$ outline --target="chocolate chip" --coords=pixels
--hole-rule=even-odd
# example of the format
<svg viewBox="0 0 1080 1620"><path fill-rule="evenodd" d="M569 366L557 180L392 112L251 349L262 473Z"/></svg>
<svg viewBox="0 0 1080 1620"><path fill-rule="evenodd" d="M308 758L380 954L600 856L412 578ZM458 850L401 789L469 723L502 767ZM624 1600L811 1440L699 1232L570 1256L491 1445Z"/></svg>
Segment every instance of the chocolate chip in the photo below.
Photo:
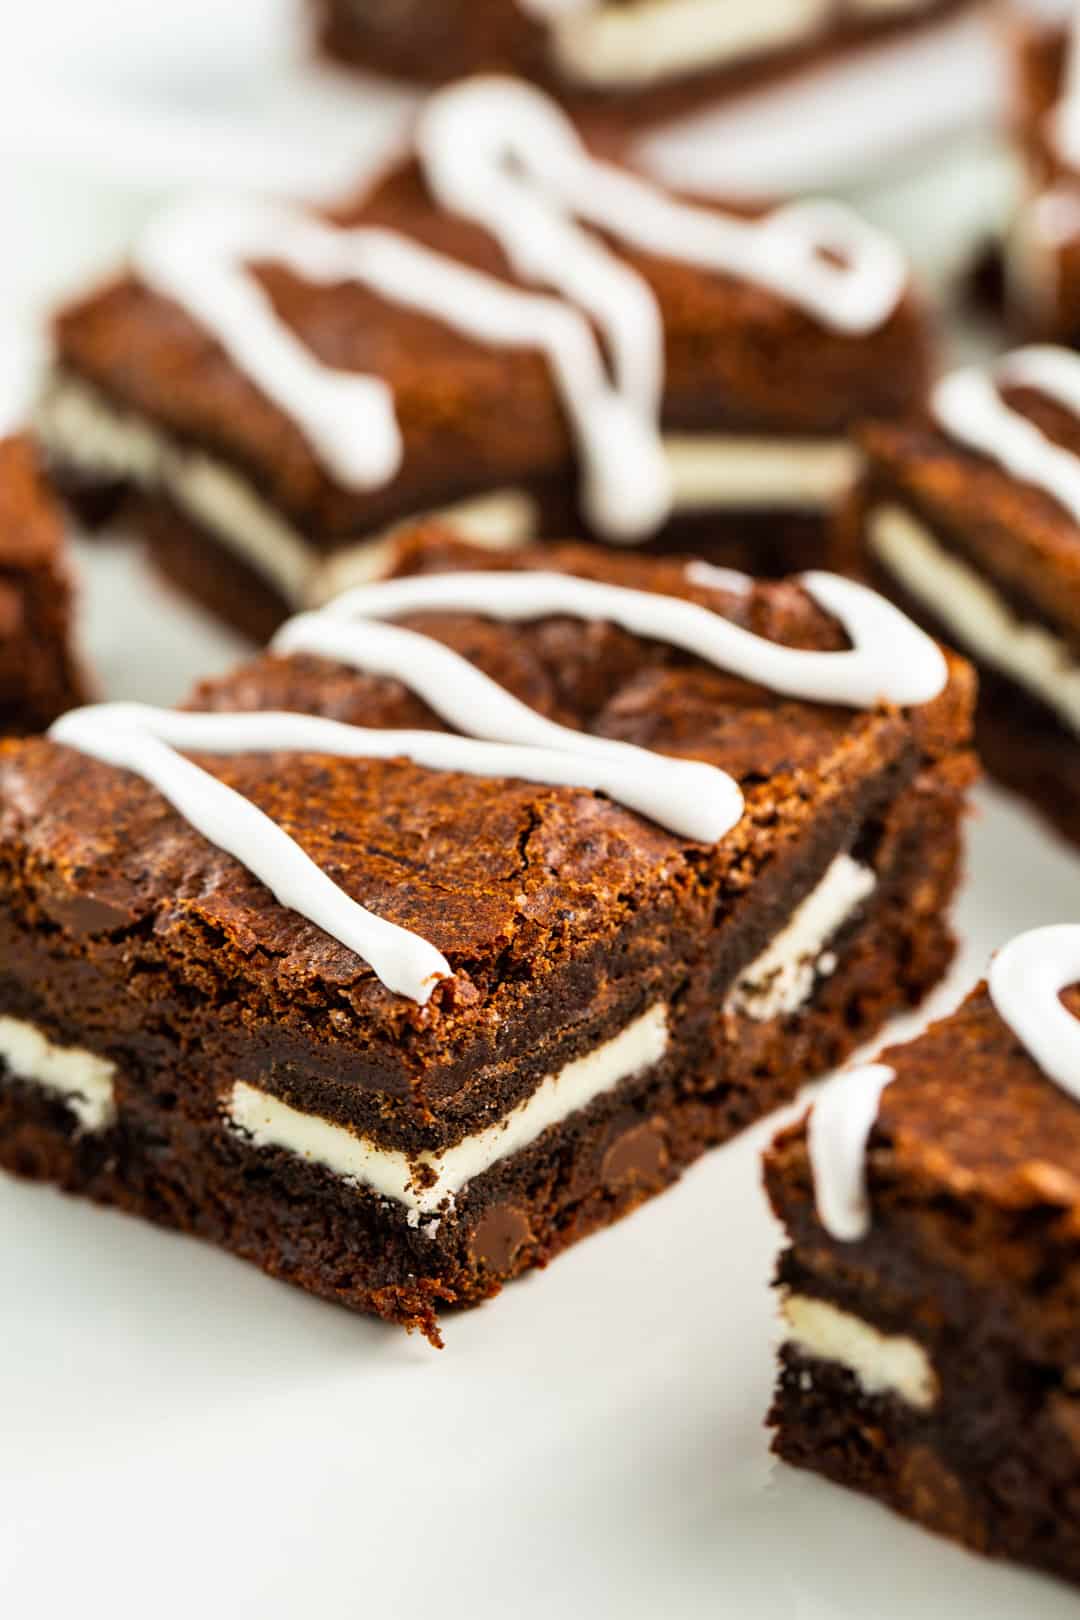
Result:
<svg viewBox="0 0 1080 1620"><path fill-rule="evenodd" d="M608 1148L603 1160L601 1171L603 1181L610 1186L633 1180L645 1183L655 1183L661 1179L669 1161L662 1121L657 1120L639 1123L618 1135Z"/></svg>
<svg viewBox="0 0 1080 1620"><path fill-rule="evenodd" d="M498 1203L489 1208L479 1219L471 1234L470 1247L474 1263L500 1275L505 1273L511 1268L521 1249L533 1240L533 1234L526 1215L518 1206L508 1203Z"/></svg>
<svg viewBox="0 0 1080 1620"><path fill-rule="evenodd" d="M89 896L79 896L69 900L55 901L50 908L54 919L69 932L76 935L97 935L129 925L133 919L133 914L122 908Z"/></svg>

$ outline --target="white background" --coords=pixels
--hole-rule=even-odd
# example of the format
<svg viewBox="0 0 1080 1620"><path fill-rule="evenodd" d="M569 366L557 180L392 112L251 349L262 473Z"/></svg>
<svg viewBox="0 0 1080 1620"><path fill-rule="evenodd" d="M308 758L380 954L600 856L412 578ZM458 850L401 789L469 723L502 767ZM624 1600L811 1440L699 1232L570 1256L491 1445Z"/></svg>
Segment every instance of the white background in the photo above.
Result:
<svg viewBox="0 0 1080 1620"><path fill-rule="evenodd" d="M465 1616L744 1617L748 1620L980 1615L999 1620L1036 1608L1048 1620L1077 1612L1067 1589L979 1561L807 1476L769 1467L762 1423L774 1371L774 1315L768 1285L778 1237L760 1196L757 1155L775 1120L699 1165L677 1189L477 1312L448 1322L445 1352L299 1296L214 1251L35 1189L0 1180L0 1615L26 1620L158 1617ZM329 195L395 139L407 101L305 65L295 8L284 0L80 0L7 1L0 78L0 422L17 420L41 355L40 316L57 294L110 263L157 201L181 184L262 185ZM790 137L777 145L774 119L742 125L739 181L751 188L791 164L847 181L875 110L881 147L910 132L913 82L929 143L915 166L891 167L859 200L906 237L938 285L1009 196L1010 168L983 136L963 132L1001 93L983 41L966 38L933 80L919 64L875 81L855 120L837 119L835 96L784 119ZM119 540L81 550L85 636L106 693L168 702L194 678L239 656L241 645L175 600ZM958 908L965 949L934 1007L945 1009L980 972L991 949L1025 926L1080 917L1080 863L1015 805L984 789L971 830L971 877ZM699 131L665 148L715 172L719 152L730 170L732 141Z"/></svg>

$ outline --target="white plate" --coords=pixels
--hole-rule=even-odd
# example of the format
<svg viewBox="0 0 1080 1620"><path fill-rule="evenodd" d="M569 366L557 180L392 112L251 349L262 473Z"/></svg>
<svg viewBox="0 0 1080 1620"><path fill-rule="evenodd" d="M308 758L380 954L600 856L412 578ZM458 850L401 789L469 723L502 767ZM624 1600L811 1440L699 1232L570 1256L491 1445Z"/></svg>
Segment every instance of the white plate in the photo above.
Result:
<svg viewBox="0 0 1080 1620"><path fill-rule="evenodd" d="M243 1618L437 1616L452 1620L570 1616L762 1620L893 1620L975 1613L988 1620L1075 1615L1077 1598L1063 1588L977 1560L816 1479L769 1467L763 1421L774 1373L774 1313L768 1285L778 1237L760 1194L757 1155L774 1121L700 1164L677 1189L473 1314L448 1321L445 1352L300 1296L215 1251L38 1189L0 1180L0 1614L13 1620ZM157 198L185 179L203 147L167 134L190 129L193 101L231 107L248 133L226 152L275 154L280 127L266 112L287 49L271 26L279 4L189 2L183 27L176 7L38 0L19 67L6 35L8 77L29 105L40 87L97 108L109 84L109 115L127 130L152 129L150 157L110 155L96 135L79 155L60 131L20 132L22 160L0 170L7 250L0 261L0 418L14 419L40 350L31 319L65 285L106 265ZM84 547L87 640L108 694L165 702L241 654L241 645L170 596L123 546ZM971 835L972 878L959 909L966 946L940 1008L975 978L992 948L1025 926L1080 916L1080 863L1011 802L985 790ZM956 241L924 229L928 210L951 218L950 195L970 201L972 171L959 164L919 190L907 183L871 200L882 217L911 222L925 257L937 267L955 257ZM123 72L98 31L107 13L130 41ZM305 94L292 102L300 128L312 129L320 117ZM206 18L223 31L207 49ZM328 134L327 170L341 154ZM986 195L1007 183L995 168Z"/></svg>

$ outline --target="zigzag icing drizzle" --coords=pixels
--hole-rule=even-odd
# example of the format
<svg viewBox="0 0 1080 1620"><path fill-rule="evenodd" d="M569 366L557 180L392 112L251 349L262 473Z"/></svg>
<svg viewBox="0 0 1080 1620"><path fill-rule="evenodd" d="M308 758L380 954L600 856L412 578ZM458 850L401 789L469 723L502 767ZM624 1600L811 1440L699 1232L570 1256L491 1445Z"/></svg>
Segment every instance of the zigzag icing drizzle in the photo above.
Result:
<svg viewBox="0 0 1080 1620"><path fill-rule="evenodd" d="M1060 503L1080 523L1080 458L1051 441L1036 424L1004 402L999 390L1003 386L1025 387L1038 392L1080 419L1080 355L1051 345L1032 345L1011 353L989 370L973 366L953 373L938 384L932 397L931 410L949 437L993 459L1014 477L1036 485Z"/></svg>
<svg viewBox="0 0 1080 1620"><path fill-rule="evenodd" d="M1061 991L1080 982L1080 925L1054 925L1025 932L1003 947L992 960L987 985L996 1011L1049 1080L1080 1102L1080 1022L1060 1002ZM870 1209L866 1185L866 1150L884 1089L896 1076L887 1065L874 1064L839 1073L822 1091L814 1105L808 1128L808 1144L819 1219L832 1236L841 1241L857 1241L870 1229Z"/></svg>
<svg viewBox="0 0 1080 1620"><path fill-rule="evenodd" d="M304 916L366 960L386 988L424 1004L451 967L430 942L367 911L330 880L286 833L251 802L179 753L304 752L352 758L408 758L425 767L600 791L686 838L715 843L741 818L743 800L737 783L726 773L702 762L674 758L562 727L538 715L456 653L423 635L383 621L411 612L460 610L512 621L559 615L612 621L643 637L668 642L720 667L795 697L860 706L929 702L944 686L948 670L937 646L889 604L863 587L827 574L806 575L806 588L845 627L853 644L848 652L822 653L779 647L692 603L553 573L480 573L405 578L351 591L319 613L303 615L284 625L272 646L282 654L309 652L403 682L465 736L429 731L374 730L308 715L273 712L228 714L175 712L131 704L103 704L72 711L50 729L54 740L145 778L194 826L263 881L281 903Z"/></svg>
<svg viewBox="0 0 1080 1620"><path fill-rule="evenodd" d="M586 496L593 516L616 538L647 533L664 520L670 507L669 475L659 439L644 412L634 409L609 379L601 350L585 317L554 297L520 290L391 231L370 227L343 230L272 204L209 202L184 203L153 225L135 251L134 266L141 280L187 309L217 339L229 356L299 428L328 471L346 487L364 490L388 485L401 469L404 452L391 390L378 378L334 370L322 364L278 318L269 299L246 267L257 260L274 260L314 283L359 282L390 301L429 314L483 342L510 348L538 349L546 355L587 471Z"/></svg>
<svg viewBox="0 0 1080 1620"><path fill-rule="evenodd" d="M841 623L853 645L843 652L795 650L764 639L691 601L552 572L520 571L439 573L391 580L347 591L315 619L391 618L418 612L472 612L511 623L558 615L611 621L635 635L664 642L777 692L802 700L866 708L884 702L907 706L925 703L941 692L948 675L940 648L887 600L858 583L824 571L809 571L799 580L818 605Z"/></svg>
<svg viewBox="0 0 1080 1620"><path fill-rule="evenodd" d="M649 284L578 221L584 221L642 250L762 284L843 333L868 333L889 318L906 285L906 267L892 244L834 203L799 203L751 221L680 203L638 178L591 157L561 110L531 86L494 78L468 81L431 97L419 122L416 147L429 185L442 205L477 222L498 240L520 278L552 291L526 292L393 232L372 227L341 228L277 207L227 201L186 204L156 222L135 250L134 269L144 282L187 309L276 405L296 422L316 456L344 486L364 490L388 484L400 469L403 451L391 393L377 377L344 374L322 364L279 319L248 267L259 260L283 263L313 283L359 281L390 301L425 312L485 344L540 350L547 358L584 466L583 501L596 528L614 540L634 541L657 529L672 509L671 478L659 429L665 358L662 314ZM590 321L603 334L609 367Z"/></svg>
<svg viewBox="0 0 1080 1620"><path fill-rule="evenodd" d="M989 994L1000 1017L1009 1026L1045 1075L1071 1096L1080 1101L1080 1023L1060 1002L1061 991L1080 982L1080 924L1042 927L1017 937L996 954L988 976Z"/></svg>

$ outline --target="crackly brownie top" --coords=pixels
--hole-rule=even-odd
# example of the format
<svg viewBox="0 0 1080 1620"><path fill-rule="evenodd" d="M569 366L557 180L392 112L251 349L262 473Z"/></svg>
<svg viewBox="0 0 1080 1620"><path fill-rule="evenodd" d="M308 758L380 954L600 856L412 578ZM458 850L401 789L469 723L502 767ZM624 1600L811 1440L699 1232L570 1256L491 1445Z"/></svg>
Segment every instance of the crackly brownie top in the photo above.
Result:
<svg viewBox="0 0 1080 1620"><path fill-rule="evenodd" d="M997 959L1024 952L1018 970L1015 958L1003 983L979 982L954 1013L934 1023L913 1041L887 1048L875 1061L893 1074L881 1093L865 1153L873 1203L899 1215L925 1208L930 1217L925 1232L931 1244L933 1227L963 1226L964 1207L1016 1216L1025 1210L1043 1210L1045 1222L1011 1227L1018 1244L1052 1232L1055 1240L1080 1238L1080 1105L1075 1058L1080 1051L1080 984L1054 991L1063 974L1055 970L1053 936L1074 935L1069 949L1075 957L1078 929L1067 926L1038 929L1009 943ZM807 1117L782 1131L768 1154L774 1170L812 1192L807 1155ZM837 1132L870 1076L855 1072L827 1128ZM1068 1018L1048 1037L1048 1020L1032 999L1040 995L1056 1000L1077 1023L1075 1032ZM1031 1051L1024 1020L1036 1026L1047 1051ZM972 1249L972 1229L960 1247Z"/></svg>
<svg viewBox="0 0 1080 1620"><path fill-rule="evenodd" d="M1001 430L981 448L952 436L931 413L905 424L875 423L864 426L859 436L868 464L862 499L867 508L897 502L913 509L937 537L997 584L1019 616L1048 621L1080 650L1080 511L1071 509L1048 482L1017 476L994 452ZM1033 387L1002 383L995 393L1018 424L1029 423L1042 435L1045 447L1075 459L1075 476L1080 493L1080 417L1059 400ZM1069 356L1066 361L1080 379L1080 362Z"/></svg>
<svg viewBox="0 0 1080 1620"><path fill-rule="evenodd" d="M1052 1082L1000 1015L984 983L977 986L953 1016L935 1024L915 1042L886 1051L881 1058L897 1075L883 1093L872 1151L886 1166L890 1179L912 1177L963 1200L977 1196L1008 1207L1041 1205L1070 1207L1080 1222L1080 1104ZM1080 1015L1080 988L1066 991L1062 1000L1071 1012Z"/></svg>
<svg viewBox="0 0 1080 1620"><path fill-rule="evenodd" d="M1046 1073L999 1011L985 982L976 987L955 1014L933 1025L914 1042L885 1051L881 1060L895 1075L883 1090L864 1158L870 1205L869 1225L857 1244L829 1238L814 1207L816 1190L809 1159L806 1121L783 1131L766 1156L766 1181L775 1206L789 1228L811 1289L850 1296L854 1309L880 1278L902 1277L906 1287L922 1286L928 1319L935 1322L957 1279L976 1291L959 1297L961 1309L979 1313L975 1330L995 1338L1019 1332L1032 1360L1075 1362L1077 1353L1076 1262L1080 1225L1080 1101ZM1072 986L1060 995L1067 1013L1080 1019L1080 987Z"/></svg>
<svg viewBox="0 0 1080 1620"><path fill-rule="evenodd" d="M170 434L237 465L318 542L370 527L406 510L427 510L475 490L563 475L573 452L566 404L549 362L533 340L495 347L453 314L450 296L394 300L343 274L312 281L271 253L254 255L254 276L281 321L324 366L388 383L404 448L398 468L370 487L346 487L293 414L276 405L206 326L136 272L62 312L55 327L58 365L95 386L114 406L148 418ZM666 255L594 231L662 312L663 420L670 429L692 432L838 434L855 416L892 415L921 396L927 368L921 318L901 278L891 311L863 332L829 324L763 279L695 267L666 232ZM438 204L418 163L410 162L328 218L341 227L378 226L517 287L505 250L490 228ZM586 266L593 312L637 305ZM832 268L862 252L854 240L831 255ZM868 274L875 275L892 250L878 240ZM528 285L553 297L552 278L537 273ZM633 339L638 360L653 338L648 326ZM652 384L634 383L635 410ZM601 359L618 373L616 357Z"/></svg>
<svg viewBox="0 0 1080 1620"><path fill-rule="evenodd" d="M499 1024L561 973L629 930L651 929L654 940L708 934L764 870L781 865L811 829L836 821L836 838L856 829L860 788L966 743L972 693L968 668L954 661L948 688L918 710L865 712L788 699L607 623L552 618L510 626L468 613L401 619L461 653L540 713L588 732L714 763L738 778L747 802L741 822L715 846L694 844L592 792L425 770L411 763L292 754L202 756L198 763L266 811L344 891L378 914L422 934L445 954L453 971L423 1007L384 988L361 958L278 902L247 870L204 839L144 780L42 739L0 749L0 853L9 907L66 951L115 965L136 995L134 962L146 971L151 1000L162 971L188 986L192 1006L246 1024L266 1020L344 1042L445 1045ZM266 655L196 690L192 706L202 710L295 710L371 726L441 727L441 721L397 681L373 677L317 657ZM743 593L690 583L683 564L570 547L515 557L514 568L540 566L696 601L767 638L796 647L830 649L843 645L837 627L796 584L757 585ZM491 563L437 529L404 545L402 572Z"/></svg>

